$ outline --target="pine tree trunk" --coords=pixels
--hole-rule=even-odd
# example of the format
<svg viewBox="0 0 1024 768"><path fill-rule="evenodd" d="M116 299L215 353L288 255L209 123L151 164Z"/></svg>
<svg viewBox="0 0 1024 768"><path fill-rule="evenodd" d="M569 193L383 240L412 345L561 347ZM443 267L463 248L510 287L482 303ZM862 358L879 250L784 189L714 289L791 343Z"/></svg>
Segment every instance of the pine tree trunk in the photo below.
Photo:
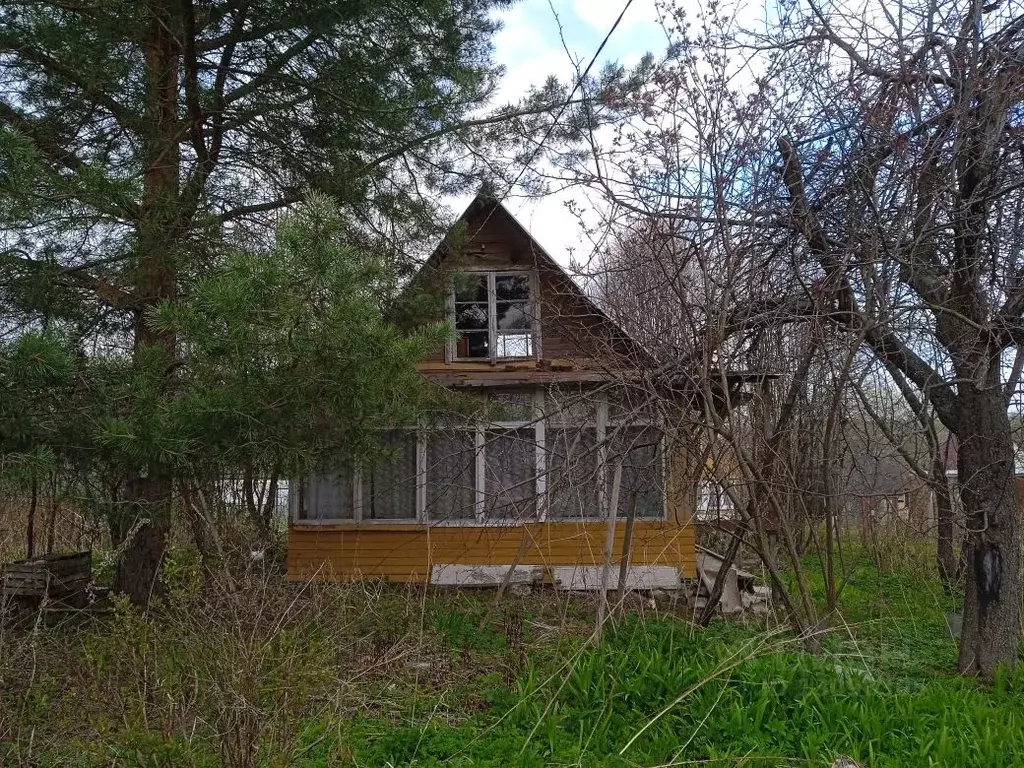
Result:
<svg viewBox="0 0 1024 768"><path fill-rule="evenodd" d="M958 665L960 672L991 678L999 665L1013 665L1017 663L1021 606L1021 565L1020 508L1016 493L1014 451L1006 406L1000 386L991 386L981 389L969 380L959 383L958 475L967 533L965 545L968 549L964 617Z"/></svg>
<svg viewBox="0 0 1024 768"><path fill-rule="evenodd" d="M144 136L143 200L137 229L138 259L135 276L134 359L141 366L143 354L150 365L155 351L165 362L156 395L163 398L168 390L176 346L175 334L154 330L149 323L150 310L175 296L177 287L175 233L179 204L180 164L178 105L180 44L174 33L180 26L177 17L181 7L167 0L156 0L150 4L150 28L145 47L147 115L147 130ZM114 588L128 595L135 604L144 605L159 587L158 575L170 529L173 479L170 468L152 459L143 467L131 467L127 474L127 495L121 528L129 532L118 565Z"/></svg>
<svg viewBox="0 0 1024 768"><path fill-rule="evenodd" d="M30 507L29 505L26 536L27 537L26 546L27 558L32 559L35 555L35 526L38 501L38 480L33 477L31 488Z"/></svg>
<svg viewBox="0 0 1024 768"><path fill-rule="evenodd" d="M165 553L167 535L170 529L170 510L171 488L170 478L161 473L159 465L153 465L148 472L135 472L128 482L126 508L131 517L123 552L118 564L114 586L115 590L125 594L135 605L146 605L154 594L159 592L159 572Z"/></svg>
<svg viewBox="0 0 1024 768"><path fill-rule="evenodd" d="M56 473L51 471L50 478L50 484L49 501L46 524L46 554L53 554L55 543L55 531L58 502L57 481ZM76 526L79 533L79 541L76 541L76 548L80 549L81 526Z"/></svg>

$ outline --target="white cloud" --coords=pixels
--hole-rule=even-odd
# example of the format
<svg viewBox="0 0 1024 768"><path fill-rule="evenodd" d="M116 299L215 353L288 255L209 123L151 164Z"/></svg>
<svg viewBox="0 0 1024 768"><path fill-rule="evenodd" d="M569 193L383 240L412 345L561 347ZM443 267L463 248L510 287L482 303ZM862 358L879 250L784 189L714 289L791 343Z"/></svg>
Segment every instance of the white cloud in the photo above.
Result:
<svg viewBox="0 0 1024 768"><path fill-rule="evenodd" d="M572 10L577 17L602 35L607 34L622 11L625 3L614 0L572 0ZM626 33L638 26L655 22L658 16L653 0L635 0L626 11L616 33Z"/></svg>
<svg viewBox="0 0 1024 768"><path fill-rule="evenodd" d="M495 103L516 102L533 86L540 86L551 74L566 82L577 76L576 63L587 64L621 12L623 0L534 0L523 0L499 16L504 26L494 37L495 59L506 67L506 75L496 96ZM572 199L584 213L584 223L593 228L599 221L600 203L590 199L579 187L552 193L539 199L518 197L514 189L503 201L508 208L556 260L568 268L571 259L586 264L593 250L593 244L576 218L566 209L565 202ZM628 65L634 64L644 52L664 48L664 37L653 0L635 0L602 53L602 60L617 59ZM455 211L462 212L472 197L465 196L448 201Z"/></svg>

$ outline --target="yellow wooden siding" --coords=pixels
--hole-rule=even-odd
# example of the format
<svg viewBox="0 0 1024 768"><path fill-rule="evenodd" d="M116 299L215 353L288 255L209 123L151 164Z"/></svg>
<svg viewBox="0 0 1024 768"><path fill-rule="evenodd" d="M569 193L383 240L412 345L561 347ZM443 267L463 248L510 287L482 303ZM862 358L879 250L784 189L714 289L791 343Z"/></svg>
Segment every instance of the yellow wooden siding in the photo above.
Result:
<svg viewBox="0 0 1024 768"><path fill-rule="evenodd" d="M434 564L509 565L517 561L524 565L558 566L569 565L597 565L603 562L606 524L602 522L550 522L511 526L389 525L371 523L322 526L293 526L290 531L287 570L289 579L301 579L313 576L331 579L385 578L397 582L425 582ZM695 576L694 530L692 526L660 521L637 521L634 527L630 562L637 565L665 565L679 568L684 577ZM625 524L621 520L616 527L613 562L617 564L621 556Z"/></svg>

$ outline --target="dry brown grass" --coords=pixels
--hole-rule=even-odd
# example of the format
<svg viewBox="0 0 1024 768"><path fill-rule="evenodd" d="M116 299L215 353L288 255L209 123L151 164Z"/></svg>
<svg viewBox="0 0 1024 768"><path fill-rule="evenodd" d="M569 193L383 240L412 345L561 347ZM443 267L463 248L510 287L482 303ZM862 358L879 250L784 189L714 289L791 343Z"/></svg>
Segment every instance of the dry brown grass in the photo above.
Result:
<svg viewBox="0 0 1024 768"><path fill-rule="evenodd" d="M40 494L36 504L35 553L80 551L90 549L97 549L109 546L109 539L104 522L84 513L72 503L63 500L53 504L48 495ZM15 494L8 491L0 491L0 564L26 557L30 497L26 494Z"/></svg>
<svg viewBox="0 0 1024 768"><path fill-rule="evenodd" d="M567 635L586 636L592 629L592 605L550 593L508 597L498 611L488 614L490 594L405 588L382 584L285 583L274 566L233 559L230 578L203 571L194 553L178 551L164 570L170 591L145 614L117 600L107 615L74 615L51 627L45 615L32 616L18 625L0 624L0 764L59 764L73 754L80 765L290 765L321 743L309 734L309 723L340 730L357 715L401 721L414 701L432 701L429 719L448 723L486 706L480 681L490 674L493 682L515 679L529 653L556 646ZM320 755L329 765L345 756ZM136 760L137 755L155 755L152 762Z"/></svg>

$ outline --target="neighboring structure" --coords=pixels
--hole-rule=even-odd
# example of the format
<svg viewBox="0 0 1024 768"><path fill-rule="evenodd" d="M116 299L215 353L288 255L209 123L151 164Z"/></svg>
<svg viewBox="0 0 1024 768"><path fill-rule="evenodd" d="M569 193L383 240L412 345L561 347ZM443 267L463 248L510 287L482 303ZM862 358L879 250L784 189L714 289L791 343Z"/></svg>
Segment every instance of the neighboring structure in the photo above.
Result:
<svg viewBox="0 0 1024 768"><path fill-rule="evenodd" d="M958 438L953 434L949 434L941 446L941 456L947 481L950 487L951 499L953 505L954 519L958 520L962 519L962 503L960 499L960 485L958 467ZM1024 447L1015 438L1014 443L1015 483L1018 499L1024 507Z"/></svg>
<svg viewBox="0 0 1024 768"><path fill-rule="evenodd" d="M677 586L681 577L695 577L694 531L691 522L696 494L693 482L685 479L686 457L663 428L667 402L692 409L692 395L668 382L645 351L602 313L501 204L479 196L463 214L467 243L456 251L445 242L433 254L419 280L446 286L448 314L455 331L448 344L419 365L423 375L433 382L474 394L495 405L493 422L461 423L456 419L383 434L394 459L362 470L310 478L293 495L288 557L288 577L383 578L392 581L472 584L542 580L574 588L599 586L609 530L608 511L618 490L613 555L616 579L625 537L629 536L629 587ZM635 525L622 523L632 508Z"/></svg>
<svg viewBox="0 0 1024 768"><path fill-rule="evenodd" d="M927 481L914 472L887 440L878 439L875 444L868 445L863 439L848 439L848 450L839 465L839 480L845 502L846 523L858 523L862 536L869 537L875 525L899 524L918 534L924 534L933 529L935 522L934 494Z"/></svg>

